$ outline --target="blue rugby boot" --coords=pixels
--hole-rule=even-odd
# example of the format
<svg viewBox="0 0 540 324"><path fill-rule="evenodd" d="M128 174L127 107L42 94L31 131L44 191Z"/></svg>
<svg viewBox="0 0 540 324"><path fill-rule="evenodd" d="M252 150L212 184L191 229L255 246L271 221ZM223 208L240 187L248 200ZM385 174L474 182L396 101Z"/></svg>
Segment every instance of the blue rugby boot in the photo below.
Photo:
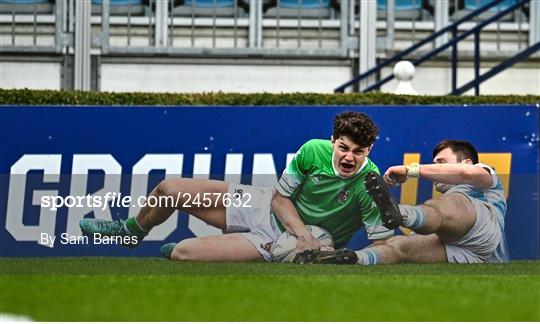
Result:
<svg viewBox="0 0 540 324"><path fill-rule="evenodd" d="M102 238L106 237L109 238L118 237L121 245L129 248L133 248L140 244L148 232L141 229L139 225L136 222L134 218L130 218L126 221L122 220L112 221L100 219L89 219L85 218L80 220L79 225L83 234L87 236L93 237L98 233Z"/></svg>
<svg viewBox="0 0 540 324"><path fill-rule="evenodd" d="M391 198L389 191L384 180L380 175L373 171L367 172L364 182L365 186L368 193L379 209L382 221L385 227L389 229L395 229L402 225L403 221L403 218L399 210L397 202Z"/></svg>
<svg viewBox="0 0 540 324"><path fill-rule="evenodd" d="M308 249L298 253L295 257L292 262L300 264L356 264L358 261L358 257L355 252L351 250L346 248L330 251L324 251L313 249Z"/></svg>

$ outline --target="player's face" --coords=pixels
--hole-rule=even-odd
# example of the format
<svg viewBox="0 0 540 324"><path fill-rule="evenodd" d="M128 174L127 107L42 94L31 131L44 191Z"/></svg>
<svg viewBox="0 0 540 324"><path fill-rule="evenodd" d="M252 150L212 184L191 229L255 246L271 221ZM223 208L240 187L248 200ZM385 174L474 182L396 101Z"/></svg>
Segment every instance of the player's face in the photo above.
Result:
<svg viewBox="0 0 540 324"><path fill-rule="evenodd" d="M462 159L461 161L451 148L445 148L438 153L433 159L433 163L437 164L448 163L461 163L472 164L472 160L468 159ZM447 184L434 182L435 187L438 192L444 193L449 190L453 186Z"/></svg>
<svg viewBox="0 0 540 324"><path fill-rule="evenodd" d="M433 163L437 164L450 163L459 163L457 155L455 154L451 148L446 148L442 150L434 157L433 162ZM449 190L452 186L444 183L439 183L435 182L434 184L437 191L443 193L444 193Z"/></svg>
<svg viewBox="0 0 540 324"><path fill-rule="evenodd" d="M333 149L333 165L341 177L350 177L355 175L358 171L371 151L371 146L367 147L361 147L354 143L351 139L346 136L342 136L336 139L332 137Z"/></svg>

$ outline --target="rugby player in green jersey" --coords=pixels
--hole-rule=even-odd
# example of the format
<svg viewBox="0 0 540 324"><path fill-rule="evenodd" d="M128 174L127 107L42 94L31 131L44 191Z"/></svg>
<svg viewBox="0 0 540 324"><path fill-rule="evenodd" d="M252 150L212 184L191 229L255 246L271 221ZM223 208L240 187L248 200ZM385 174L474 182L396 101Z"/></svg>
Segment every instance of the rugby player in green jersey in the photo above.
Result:
<svg viewBox="0 0 540 324"><path fill-rule="evenodd" d="M368 157L378 134L378 129L369 117L359 112L345 112L335 116L331 140L311 140L305 143L283 173L276 188L263 188L220 181L184 178L163 180L149 195L156 197L180 197L175 206L143 207L137 216L126 220L112 221L93 219L83 219L80 223L81 231L87 235L99 234L105 236L129 236L137 238L130 247L136 246L153 227L162 223L177 209L186 212L224 231L221 235L185 239L178 243L168 243L161 248L163 255L174 260L203 261L270 261L269 245L285 230L298 238L296 251L322 248L304 225L316 225L329 231L334 239L335 247L339 249L347 243L358 229L365 226L369 240L380 242L393 236L393 232L382 225L379 210L367 192L363 183L368 172L378 172L378 168ZM205 206L184 203L185 193L192 197L204 196Z"/></svg>

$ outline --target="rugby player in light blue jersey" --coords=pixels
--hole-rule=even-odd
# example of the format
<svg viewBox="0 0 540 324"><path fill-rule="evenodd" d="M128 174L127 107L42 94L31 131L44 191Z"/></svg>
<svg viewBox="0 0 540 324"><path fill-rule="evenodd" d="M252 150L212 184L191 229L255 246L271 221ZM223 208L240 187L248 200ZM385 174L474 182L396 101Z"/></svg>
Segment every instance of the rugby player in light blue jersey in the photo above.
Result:
<svg viewBox="0 0 540 324"><path fill-rule="evenodd" d="M375 245L356 252L345 249L334 251L321 251L307 250L297 255L295 262L302 263L344 263L343 255L348 254L347 263L357 263L365 265L405 262L422 263L446 262L453 263L507 263L509 259L504 232L504 219L507 209L506 200L502 185L493 168L478 161L478 153L472 144L463 141L445 140L438 144L433 151L433 164L410 164L390 167L382 177L375 173L367 174L365 182L366 188L379 208L384 225L388 228L406 227L418 234L407 236L397 236L389 239L381 245ZM391 198L386 185L394 185L403 183L408 179L418 177L433 181L437 190L444 194L417 206L399 205Z"/></svg>

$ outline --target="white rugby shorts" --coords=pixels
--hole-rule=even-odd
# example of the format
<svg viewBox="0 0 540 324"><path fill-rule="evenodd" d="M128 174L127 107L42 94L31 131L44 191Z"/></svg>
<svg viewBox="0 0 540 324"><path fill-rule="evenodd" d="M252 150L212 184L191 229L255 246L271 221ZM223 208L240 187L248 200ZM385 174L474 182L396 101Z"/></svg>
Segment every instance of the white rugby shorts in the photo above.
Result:
<svg viewBox="0 0 540 324"><path fill-rule="evenodd" d="M270 188L259 187L230 183L228 192L231 198L240 195L241 204L230 204L226 209L226 231L223 233L239 233L252 243L266 261L271 261L271 256L269 250L270 243L275 242L281 233L271 209L271 201L274 189Z"/></svg>
<svg viewBox="0 0 540 324"><path fill-rule="evenodd" d="M445 244L448 263L483 263L491 257L499 245L504 236L493 210L481 200L465 195L473 205L476 212L476 219L475 223L469 232L463 237L455 242Z"/></svg>

